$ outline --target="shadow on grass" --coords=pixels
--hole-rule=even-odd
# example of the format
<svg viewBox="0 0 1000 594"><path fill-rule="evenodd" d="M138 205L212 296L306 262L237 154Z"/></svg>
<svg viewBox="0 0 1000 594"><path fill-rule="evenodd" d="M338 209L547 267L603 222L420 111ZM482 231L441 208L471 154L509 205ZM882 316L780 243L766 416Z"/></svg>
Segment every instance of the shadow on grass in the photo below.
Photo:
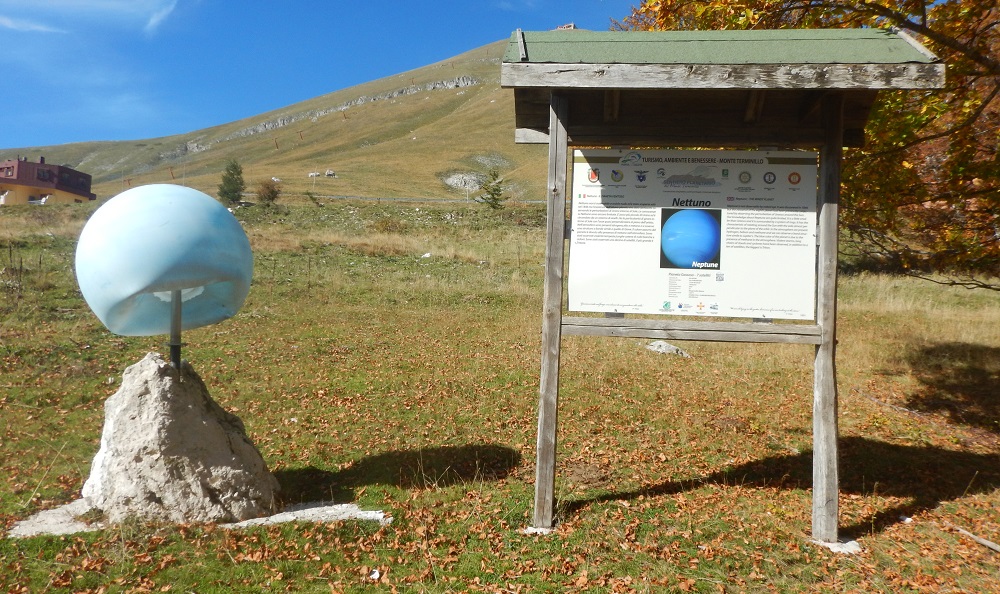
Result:
<svg viewBox="0 0 1000 594"><path fill-rule="evenodd" d="M1000 348L967 343L942 343L915 350L907 355L907 360L914 375L922 386L909 397L905 406L918 411L946 414L952 421L1000 434Z"/></svg>
<svg viewBox="0 0 1000 594"><path fill-rule="evenodd" d="M970 494L988 492L1000 488L1000 460L998 456L951 451L933 447L896 445L860 437L845 437L840 439L840 492L868 496L889 496L907 498L907 503L880 511L853 524L840 527L840 537L853 538L880 531L919 511L933 509L941 503ZM812 485L812 451L797 454L769 457L699 478L683 481L669 481L634 491L608 493L594 498L557 502L557 512L563 515L571 515L596 502L630 500L643 496L672 495L699 488L702 484L715 484L806 489Z"/></svg>
<svg viewBox="0 0 1000 594"><path fill-rule="evenodd" d="M280 470L273 473L281 485L281 497L285 505L313 501L330 501L336 503L353 502L355 490L365 486L378 484L409 488L441 487L470 482L499 480L506 476L521 463L521 454L508 447L489 444L427 448L411 451L392 451L364 458L339 471L328 471L313 466L297 469Z"/></svg>

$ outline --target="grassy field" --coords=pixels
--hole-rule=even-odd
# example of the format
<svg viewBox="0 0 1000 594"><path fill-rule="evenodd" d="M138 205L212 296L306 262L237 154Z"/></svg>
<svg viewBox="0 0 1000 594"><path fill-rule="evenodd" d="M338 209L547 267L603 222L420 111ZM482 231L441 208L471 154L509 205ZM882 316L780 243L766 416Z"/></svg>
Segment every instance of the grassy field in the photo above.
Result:
<svg viewBox="0 0 1000 594"><path fill-rule="evenodd" d="M282 485L285 503L327 500L385 510L393 523L292 524L236 531L209 526L127 524L94 533L0 541L0 592L538 592L997 592L999 555L956 529L1000 543L1000 296L894 277L845 275L840 281L839 372L841 451L841 535L859 541L863 553L842 556L810 543L812 347L679 343L693 358L656 355L633 339L566 338L563 346L557 477L557 529L547 537L522 534L532 515L545 207L514 204L499 212L463 202L323 201L238 209L255 251L254 287L241 313L224 323L184 333L185 354L223 406L239 415ZM167 337L127 338L108 334L82 301L72 272L75 240L94 206L0 208L0 521L3 526L77 498L99 444L104 400L117 389L123 369L153 350L165 353Z"/></svg>

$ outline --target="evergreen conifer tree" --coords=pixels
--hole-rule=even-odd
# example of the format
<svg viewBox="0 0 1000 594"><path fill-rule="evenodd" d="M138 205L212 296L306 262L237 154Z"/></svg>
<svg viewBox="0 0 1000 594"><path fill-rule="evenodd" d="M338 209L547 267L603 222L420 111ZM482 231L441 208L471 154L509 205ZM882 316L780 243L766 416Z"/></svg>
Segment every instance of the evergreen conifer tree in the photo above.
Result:
<svg viewBox="0 0 1000 594"><path fill-rule="evenodd" d="M230 159L227 163L223 173L221 182L218 187L218 196L223 203L234 205L239 203L242 199L242 195L245 189L245 182L243 178L242 167L236 159Z"/></svg>

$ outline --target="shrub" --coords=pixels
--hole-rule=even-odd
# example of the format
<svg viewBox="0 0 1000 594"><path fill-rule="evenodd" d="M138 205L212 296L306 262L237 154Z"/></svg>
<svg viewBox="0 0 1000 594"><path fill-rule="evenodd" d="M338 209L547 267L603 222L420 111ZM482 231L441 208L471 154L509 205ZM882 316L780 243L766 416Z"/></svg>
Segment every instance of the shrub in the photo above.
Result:
<svg viewBox="0 0 1000 594"><path fill-rule="evenodd" d="M271 179L264 179L257 182L255 192L258 202L266 206L271 206L275 204L280 196L281 192L279 184Z"/></svg>

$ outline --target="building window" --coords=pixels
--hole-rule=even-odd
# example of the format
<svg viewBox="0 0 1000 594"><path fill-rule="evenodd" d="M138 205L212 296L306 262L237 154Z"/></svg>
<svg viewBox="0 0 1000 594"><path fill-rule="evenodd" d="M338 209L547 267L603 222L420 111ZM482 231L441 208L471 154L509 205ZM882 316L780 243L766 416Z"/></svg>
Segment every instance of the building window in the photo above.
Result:
<svg viewBox="0 0 1000 594"><path fill-rule="evenodd" d="M45 182L51 181L52 177L52 171L45 169L39 169L37 172L37 180Z"/></svg>
<svg viewBox="0 0 1000 594"><path fill-rule="evenodd" d="M13 177L14 175L14 169L11 165L7 167L3 168L3 172L4 176L9 177Z"/></svg>

